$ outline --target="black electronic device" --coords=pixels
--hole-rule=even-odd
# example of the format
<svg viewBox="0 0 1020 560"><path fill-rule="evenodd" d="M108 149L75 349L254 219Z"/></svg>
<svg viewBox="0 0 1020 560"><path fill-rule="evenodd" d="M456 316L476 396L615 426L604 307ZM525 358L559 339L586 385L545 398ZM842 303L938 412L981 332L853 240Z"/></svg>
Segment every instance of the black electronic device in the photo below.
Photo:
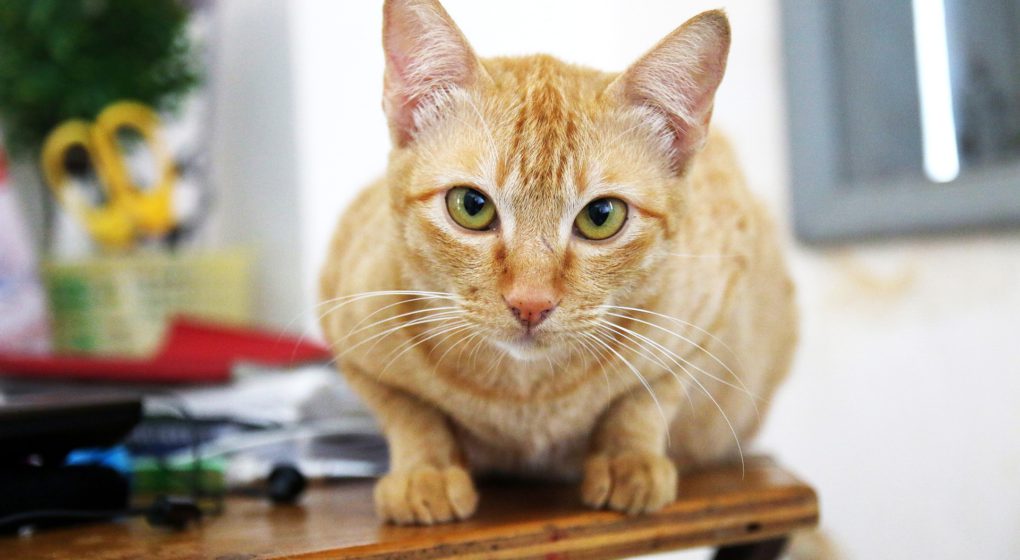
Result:
<svg viewBox="0 0 1020 560"><path fill-rule="evenodd" d="M108 447L121 442L142 417L142 400L137 396L82 395L63 393L44 393L15 397L0 403L0 465L22 464L29 458L40 459L44 464L61 462L71 450L96 447Z"/></svg>
<svg viewBox="0 0 1020 560"><path fill-rule="evenodd" d="M182 529L201 518L204 512L198 504L201 492L186 497L159 496L147 507L130 507L130 488L126 477L114 469L97 465L65 465L65 457L74 449L108 447L122 443L142 418L142 400L135 397L53 394L38 394L0 403L0 497L0 533L11 532L26 526L45 527L85 521L99 521L132 516L144 516L151 525L173 529ZM294 465L277 464L262 486L245 490L240 493L269 499L275 504L293 504L308 485L306 479ZM185 412L181 413L192 445L201 440L202 423Z"/></svg>
<svg viewBox="0 0 1020 560"><path fill-rule="evenodd" d="M142 401L135 397L62 394L33 395L16 398L0 403L0 497L0 531L10 531L27 522L37 525L57 525L76 520L102 518L102 513L124 511L129 507L129 485L125 476L111 468L98 465L66 465L65 460L70 451L83 448L113 446L120 442L141 419Z"/></svg>

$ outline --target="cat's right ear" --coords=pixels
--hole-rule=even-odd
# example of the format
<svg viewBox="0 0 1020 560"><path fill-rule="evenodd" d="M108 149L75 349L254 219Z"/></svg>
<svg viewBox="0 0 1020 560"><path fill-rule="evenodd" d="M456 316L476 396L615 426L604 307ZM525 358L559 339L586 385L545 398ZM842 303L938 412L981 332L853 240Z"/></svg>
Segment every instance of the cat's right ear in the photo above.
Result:
<svg viewBox="0 0 1020 560"><path fill-rule="evenodd" d="M453 89L470 87L485 72L466 39L442 6L435 0L385 0L383 11L383 44L386 57L383 108L388 118L394 145L403 146L410 142L427 119L426 115L440 103L444 95Z"/></svg>
<svg viewBox="0 0 1020 560"><path fill-rule="evenodd" d="M608 89L625 103L644 107L651 110L665 121L667 139L671 146L674 167L680 169L706 141L715 93L723 77L730 45L730 27L726 15L721 10L712 10L696 16L671 33L622 74Z"/></svg>

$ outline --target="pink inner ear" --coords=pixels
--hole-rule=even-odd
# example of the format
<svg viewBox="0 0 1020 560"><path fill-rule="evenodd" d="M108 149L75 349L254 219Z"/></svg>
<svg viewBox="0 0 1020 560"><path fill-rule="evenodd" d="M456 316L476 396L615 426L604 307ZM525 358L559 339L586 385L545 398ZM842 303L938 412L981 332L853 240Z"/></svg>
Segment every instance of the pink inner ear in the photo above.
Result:
<svg viewBox="0 0 1020 560"><path fill-rule="evenodd" d="M415 133L415 113L423 103L428 103L440 89L467 86L473 78L478 63L466 40L439 4L433 0L390 0L385 3L383 37L387 63L384 88L384 108L389 118L394 139L399 146L410 141Z"/></svg>
<svg viewBox="0 0 1020 560"><path fill-rule="evenodd" d="M410 142L415 131L414 116L415 105L412 100L399 93L399 87L392 90L388 85L384 86L385 92L383 103L383 108L389 120L393 140L397 146L403 146Z"/></svg>
<svg viewBox="0 0 1020 560"><path fill-rule="evenodd" d="M712 111L710 105L708 110L701 113L701 117L695 122L691 123L675 117L668 119L674 131L673 149L680 155L676 164L681 167L691 155L700 150L707 138Z"/></svg>
<svg viewBox="0 0 1020 560"><path fill-rule="evenodd" d="M631 82L628 87L627 98L631 104L648 107L661 115L669 128L671 139L670 144L675 153L674 167L680 168L694 152L700 149L706 138L712 111L713 96L703 95L699 99L687 98L680 100L678 96L665 99L661 96L650 95L648 89L639 89L637 84ZM679 89L684 86L672 86ZM664 79L659 84L665 83Z"/></svg>
<svg viewBox="0 0 1020 560"><path fill-rule="evenodd" d="M649 107L663 115L671 128L672 145L676 153L675 165L679 168L701 147L706 139L713 106L714 96L724 74L730 41L728 21L721 12L708 12L691 20L669 35L624 74L626 99L633 104Z"/></svg>
<svg viewBox="0 0 1020 560"><path fill-rule="evenodd" d="M384 80L384 89L383 108L389 119L395 142L401 146L409 142L414 131L414 113L417 104L414 99L407 95L407 88L400 76L406 72L410 59L408 57L387 51L388 66Z"/></svg>

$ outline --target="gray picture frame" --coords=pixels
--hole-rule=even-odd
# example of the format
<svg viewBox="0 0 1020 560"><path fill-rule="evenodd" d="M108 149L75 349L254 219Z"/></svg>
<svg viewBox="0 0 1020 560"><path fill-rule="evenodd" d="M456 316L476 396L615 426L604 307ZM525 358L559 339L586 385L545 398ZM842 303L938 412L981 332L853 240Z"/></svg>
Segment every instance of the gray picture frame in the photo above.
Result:
<svg viewBox="0 0 1020 560"><path fill-rule="evenodd" d="M1020 226L1020 162L967 170L951 183L935 183L922 178L847 185L842 171L847 152L842 135L844 114L839 104L838 34L830 11L835 4L826 0L781 0L781 13L790 155L791 200L795 234L799 240L808 244L827 244L895 236L1010 228Z"/></svg>

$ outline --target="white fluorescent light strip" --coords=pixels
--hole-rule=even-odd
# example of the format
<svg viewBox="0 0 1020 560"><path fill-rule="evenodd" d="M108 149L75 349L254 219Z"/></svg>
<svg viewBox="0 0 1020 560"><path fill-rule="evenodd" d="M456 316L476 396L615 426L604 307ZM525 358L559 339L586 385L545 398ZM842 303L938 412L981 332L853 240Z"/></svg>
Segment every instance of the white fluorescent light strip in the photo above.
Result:
<svg viewBox="0 0 1020 560"><path fill-rule="evenodd" d="M952 181L959 175L960 165L954 116L944 0L912 0L915 46L917 62L924 164L926 174L933 181L941 183Z"/></svg>

